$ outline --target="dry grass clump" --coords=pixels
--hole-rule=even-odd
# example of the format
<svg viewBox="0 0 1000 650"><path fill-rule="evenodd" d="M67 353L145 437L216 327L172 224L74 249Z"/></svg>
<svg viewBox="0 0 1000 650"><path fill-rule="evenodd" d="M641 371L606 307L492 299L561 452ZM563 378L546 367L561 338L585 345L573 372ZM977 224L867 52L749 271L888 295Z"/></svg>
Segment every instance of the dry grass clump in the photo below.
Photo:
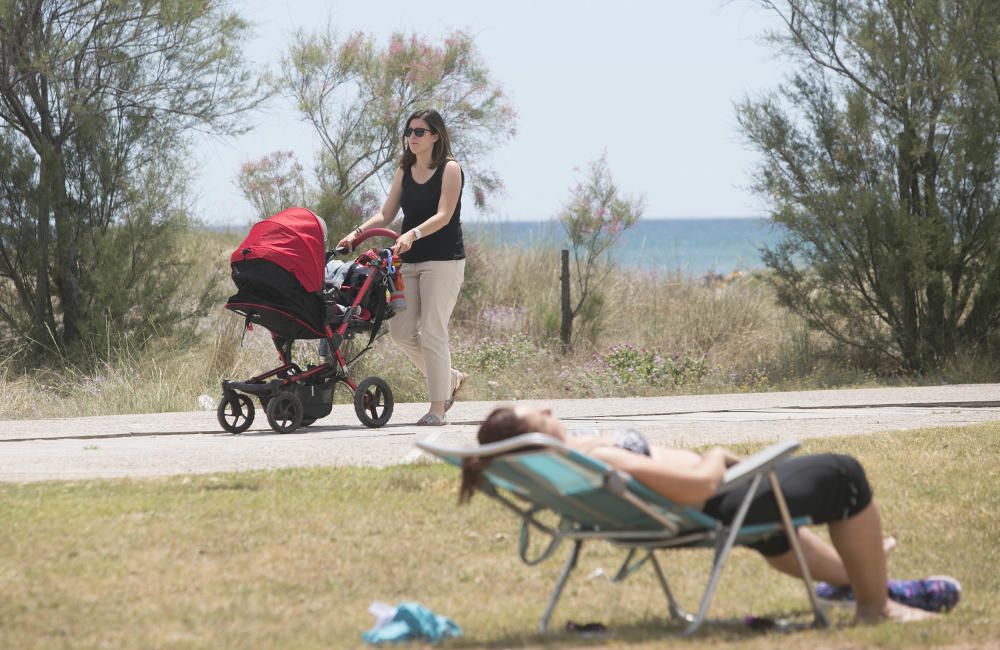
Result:
<svg viewBox="0 0 1000 650"><path fill-rule="evenodd" d="M69 363L60 368L44 368L15 377L10 370L0 369L0 419L26 419L44 417L63 417L198 410L200 395L207 394L215 401L219 395L219 383L223 377L250 376L260 358L266 353L275 358L269 338L248 335L242 347L240 343L242 324L235 318L220 312L207 319L202 332L133 343L128 337L120 337L113 345L114 352L109 359L85 368Z"/></svg>
<svg viewBox="0 0 1000 650"><path fill-rule="evenodd" d="M467 243L466 279L451 324L453 364L472 375L463 397L483 400L781 390L867 385L894 380L859 372L850 357L778 304L770 287L755 275L713 280L614 268L599 286L599 296L575 322L574 352L564 356L560 351L559 250L549 248L514 246L487 240ZM221 379L245 379L278 364L267 330L243 333L243 320L221 308L233 288L227 274L229 255L242 233L205 235L202 276L219 275L218 306L192 330L147 340L109 336L106 349L85 367L71 363L19 375L8 361L0 360L0 419L191 410L199 408L200 395L214 403L219 397ZM380 375L391 384L397 401L423 401L426 397L425 380L385 336L350 370L353 378ZM996 377L991 359L966 360L948 367L926 381L989 381ZM295 356L300 364L319 363L315 342L297 342ZM348 357L361 349L367 338L344 346ZM348 400L347 391L335 391L336 401Z"/></svg>
<svg viewBox="0 0 1000 650"><path fill-rule="evenodd" d="M587 310L574 322L574 352L566 356L559 353L560 302L558 250L484 244L469 247L466 284L456 310L453 331L458 360L462 362L462 340L469 340L475 348L512 349L510 363L490 369L490 383L504 385L506 372L521 378L510 383L508 396L535 395L536 386L558 396L666 394L672 392L790 389L802 382L811 386L868 384L871 378L850 368L825 337L808 331L804 323L777 303L772 289L759 277L751 275L710 282L685 276L619 268L613 269L599 286L598 309ZM630 372L628 363L636 354L644 355L661 367ZM534 356L516 354L528 343L536 349ZM483 399L493 397L493 389L478 396Z"/></svg>

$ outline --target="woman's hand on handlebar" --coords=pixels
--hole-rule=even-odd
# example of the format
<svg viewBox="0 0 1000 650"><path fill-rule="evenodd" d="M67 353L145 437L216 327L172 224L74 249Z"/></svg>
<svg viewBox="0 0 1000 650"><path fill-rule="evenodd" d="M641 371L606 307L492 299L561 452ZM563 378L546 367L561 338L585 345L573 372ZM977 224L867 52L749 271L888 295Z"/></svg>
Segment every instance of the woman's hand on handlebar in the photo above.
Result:
<svg viewBox="0 0 1000 650"><path fill-rule="evenodd" d="M338 249L345 249L349 252L353 251L354 245L354 240L358 232L354 231L340 240L337 244L335 248Z"/></svg>
<svg viewBox="0 0 1000 650"><path fill-rule="evenodd" d="M417 238L413 230L409 230L398 237L394 246L390 247L395 255L400 255L410 250Z"/></svg>

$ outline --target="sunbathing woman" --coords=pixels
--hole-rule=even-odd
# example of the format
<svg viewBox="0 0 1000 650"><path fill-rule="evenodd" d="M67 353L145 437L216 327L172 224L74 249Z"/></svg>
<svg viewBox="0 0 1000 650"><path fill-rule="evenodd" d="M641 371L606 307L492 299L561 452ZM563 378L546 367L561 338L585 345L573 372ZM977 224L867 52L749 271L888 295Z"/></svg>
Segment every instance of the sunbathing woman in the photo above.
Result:
<svg viewBox="0 0 1000 650"><path fill-rule="evenodd" d="M869 623L887 619L906 621L933 617L932 611L948 610L957 602L960 588L954 579L942 577L918 581L887 581L886 554L894 540L882 538L880 516L862 466L852 457L835 454L797 456L779 463L776 472L792 517L810 516L815 524L828 524L832 546L807 529L799 529L799 540L811 576L841 594L849 594L856 602L855 621ZM717 446L702 454L684 450L651 447L639 432L627 430L603 437L574 435L549 409L538 410L520 406L496 408L484 422L477 433L481 445L532 432L545 433L626 473L676 503L695 507L726 523L732 520L747 488L713 497L727 468L741 460L731 452ZM799 569L786 535L780 533L752 546L777 570L798 577ZM768 482L763 483L748 512L745 524L773 522L780 518ZM460 501L467 501L475 492L488 459L468 460L463 468Z"/></svg>

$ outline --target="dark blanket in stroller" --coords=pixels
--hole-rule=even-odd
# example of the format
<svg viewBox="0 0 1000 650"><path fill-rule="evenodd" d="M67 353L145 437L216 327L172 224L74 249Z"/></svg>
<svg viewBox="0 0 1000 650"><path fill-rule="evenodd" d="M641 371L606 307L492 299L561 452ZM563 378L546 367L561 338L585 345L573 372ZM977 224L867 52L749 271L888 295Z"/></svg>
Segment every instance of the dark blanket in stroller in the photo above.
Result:
<svg viewBox="0 0 1000 650"><path fill-rule="evenodd" d="M245 314L249 321L263 326L283 339L307 339L324 338L324 323L326 316L326 307L321 294L306 292L293 274L267 259L241 261L232 265L232 278L238 289L237 293L229 298L227 308Z"/></svg>

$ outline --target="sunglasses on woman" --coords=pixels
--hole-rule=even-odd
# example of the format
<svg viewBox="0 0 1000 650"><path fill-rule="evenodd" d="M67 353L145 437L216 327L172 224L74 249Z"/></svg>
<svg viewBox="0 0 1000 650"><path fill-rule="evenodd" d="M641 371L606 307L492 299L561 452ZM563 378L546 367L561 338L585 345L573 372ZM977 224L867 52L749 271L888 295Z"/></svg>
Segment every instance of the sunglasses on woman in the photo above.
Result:
<svg viewBox="0 0 1000 650"><path fill-rule="evenodd" d="M404 136L410 138L411 134L417 137L422 137L426 134L435 132L432 129L419 127L415 128L411 128L407 127L404 131Z"/></svg>

